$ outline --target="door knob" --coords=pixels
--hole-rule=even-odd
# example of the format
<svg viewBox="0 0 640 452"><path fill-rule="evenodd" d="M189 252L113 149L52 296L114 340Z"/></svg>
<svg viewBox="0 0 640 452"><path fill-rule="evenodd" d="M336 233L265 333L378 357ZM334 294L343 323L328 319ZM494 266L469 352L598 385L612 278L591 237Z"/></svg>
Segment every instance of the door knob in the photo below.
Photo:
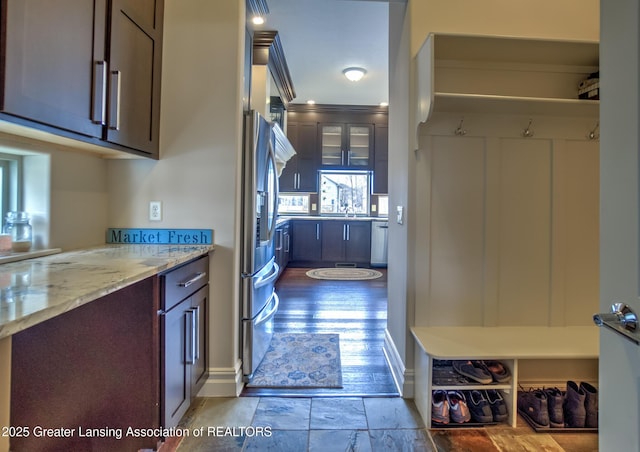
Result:
<svg viewBox="0 0 640 452"><path fill-rule="evenodd" d="M593 320L596 325L601 327L603 326L616 332L640 346L640 335L637 330L638 326L638 321L637 316L633 310L627 305L621 302L616 302L611 305L611 311L607 313L602 313L594 314Z"/></svg>
<svg viewBox="0 0 640 452"><path fill-rule="evenodd" d="M601 326L607 322L611 322L620 326L627 330L632 331L636 330L638 321L637 316L633 310L625 303L617 302L611 305L611 313L600 313L593 316L594 323L599 326Z"/></svg>

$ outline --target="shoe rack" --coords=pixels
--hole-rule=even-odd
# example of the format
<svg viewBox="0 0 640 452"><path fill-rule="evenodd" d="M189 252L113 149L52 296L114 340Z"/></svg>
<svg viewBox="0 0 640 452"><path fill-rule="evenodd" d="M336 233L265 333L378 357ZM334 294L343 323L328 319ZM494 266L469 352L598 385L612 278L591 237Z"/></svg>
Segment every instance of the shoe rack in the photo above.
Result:
<svg viewBox="0 0 640 452"><path fill-rule="evenodd" d="M454 390L464 392L474 390L484 391L485 390L494 390L499 391L505 403L509 417L507 421L503 422L494 421L481 423L473 420L463 423L459 423L451 422L445 425L438 423L431 422L431 403L429 403L429 410L428 417L424 418L426 423L428 418L432 428L453 427L482 427L487 425L491 425L507 423L510 425L514 425L515 416L512 415L515 405L513 400L514 388L513 382L517 364L516 360L501 360L502 365L509 370L511 377L508 382L502 383L493 382L485 384L474 381L470 378L460 374L452 366L453 361L449 360L431 359L430 371L431 391L441 390L445 391ZM469 399L466 404L469 405Z"/></svg>
<svg viewBox="0 0 640 452"><path fill-rule="evenodd" d="M414 327L410 329L416 342L415 353L415 369L414 398L419 411L426 425L432 426L431 418L432 396L434 390L476 390L495 389L501 393L507 407L508 413L507 425L515 428L518 414L517 405L518 389L522 386L521 382L527 380L525 385L529 386L528 375L521 375L521 369L531 368L530 364L536 365L541 360L549 360L558 364L575 360L593 361L597 363L599 351L598 329L592 326L584 327ZM482 384L471 381L459 379L453 375L448 380L442 376L447 372L441 370L442 361L454 360L497 360L510 370L511 378L507 383ZM555 382L537 381L540 386L555 386ZM558 376L566 381L575 377L567 374ZM461 427L474 427L471 423L456 424ZM439 424L431 428L440 428Z"/></svg>

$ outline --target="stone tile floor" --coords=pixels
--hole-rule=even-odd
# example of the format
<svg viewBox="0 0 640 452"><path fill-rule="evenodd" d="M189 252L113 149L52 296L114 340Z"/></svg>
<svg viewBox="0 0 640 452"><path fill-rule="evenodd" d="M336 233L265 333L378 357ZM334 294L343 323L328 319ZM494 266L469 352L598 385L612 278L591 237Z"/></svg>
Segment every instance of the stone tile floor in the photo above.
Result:
<svg viewBox="0 0 640 452"><path fill-rule="evenodd" d="M207 451L270 451L281 452L314 451L405 451L409 452L432 451L506 452L519 451L587 452L598 450L597 433L560 433L556 434L536 433L523 421L519 420L517 428L494 426L482 429L453 429L427 430L412 400L397 397L381 398L342 397L326 398L240 397L236 398L204 398L197 401L181 423L186 433L178 447L178 452Z"/></svg>

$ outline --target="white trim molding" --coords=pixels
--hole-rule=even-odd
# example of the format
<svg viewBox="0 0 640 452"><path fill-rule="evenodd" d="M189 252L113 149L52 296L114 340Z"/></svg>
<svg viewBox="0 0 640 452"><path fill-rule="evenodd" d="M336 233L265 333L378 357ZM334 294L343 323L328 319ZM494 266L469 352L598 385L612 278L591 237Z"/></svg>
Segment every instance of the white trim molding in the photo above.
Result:
<svg viewBox="0 0 640 452"><path fill-rule="evenodd" d="M403 398L413 398L414 394L414 371L411 369L406 369L403 361L388 330L385 330L385 338L383 350L386 359L390 366L392 375L397 388Z"/></svg>
<svg viewBox="0 0 640 452"><path fill-rule="evenodd" d="M241 362L239 359L233 368L209 368L209 377L197 395L200 397L238 397L244 386L242 375L242 369Z"/></svg>

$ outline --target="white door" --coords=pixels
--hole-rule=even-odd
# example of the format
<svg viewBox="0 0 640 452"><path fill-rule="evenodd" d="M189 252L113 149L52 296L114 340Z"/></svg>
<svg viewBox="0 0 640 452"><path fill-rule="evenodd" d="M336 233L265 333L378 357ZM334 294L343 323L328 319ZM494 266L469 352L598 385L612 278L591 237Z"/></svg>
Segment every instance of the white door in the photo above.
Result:
<svg viewBox="0 0 640 452"><path fill-rule="evenodd" d="M608 311L613 301L625 301L636 313L640 313L640 239L639 154L640 150L639 37L640 8L637 0L601 0L601 42L600 49L601 101L600 105L601 125L600 153L601 157L601 282L600 312ZM605 328L600 330L599 425L599 450L604 451L640 451L640 346Z"/></svg>

